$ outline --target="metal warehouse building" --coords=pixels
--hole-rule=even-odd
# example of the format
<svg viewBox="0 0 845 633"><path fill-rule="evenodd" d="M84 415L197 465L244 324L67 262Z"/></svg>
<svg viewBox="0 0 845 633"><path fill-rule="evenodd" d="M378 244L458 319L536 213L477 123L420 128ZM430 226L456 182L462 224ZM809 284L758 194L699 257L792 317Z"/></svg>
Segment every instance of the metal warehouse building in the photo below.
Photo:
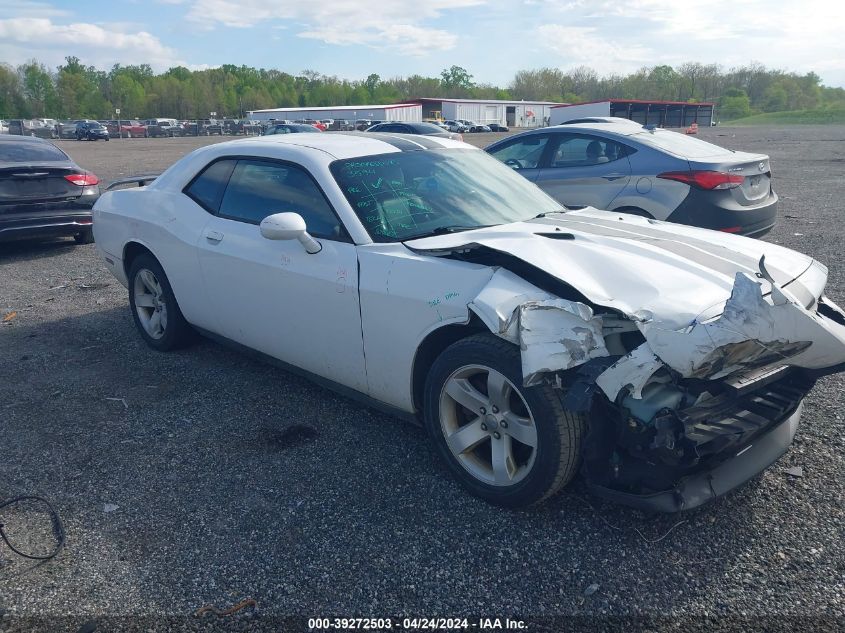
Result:
<svg viewBox="0 0 845 633"><path fill-rule="evenodd" d="M467 120L483 124L496 123L513 127L539 127L547 124L553 107L564 104L552 102L455 99L422 98L415 100L422 105L422 115L423 119Z"/></svg>
<svg viewBox="0 0 845 633"><path fill-rule="evenodd" d="M687 127L693 123L707 127L711 125L714 119L715 104L708 102L650 101L643 100L609 99L609 100L552 106L550 124L555 125L568 121L585 117L608 116L627 118L645 125L655 125L663 127Z"/></svg>
<svg viewBox="0 0 845 633"><path fill-rule="evenodd" d="M422 120L421 107L420 103L406 103L402 104L382 105L366 105L294 108L279 108L248 111L248 119L266 121L272 119L280 120L285 119L290 120L311 119L320 120L324 119L369 120L398 121L417 122Z"/></svg>

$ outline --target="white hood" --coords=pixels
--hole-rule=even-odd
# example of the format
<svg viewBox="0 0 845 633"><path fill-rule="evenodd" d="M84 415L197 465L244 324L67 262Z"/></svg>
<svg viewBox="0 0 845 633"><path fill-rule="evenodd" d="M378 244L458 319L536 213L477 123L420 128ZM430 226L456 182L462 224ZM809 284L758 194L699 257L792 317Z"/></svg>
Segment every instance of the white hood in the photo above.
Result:
<svg viewBox="0 0 845 633"><path fill-rule="evenodd" d="M717 379L737 372L772 364L787 364L816 370L838 366L845 361L845 315L834 303L821 301L828 269L807 256L776 245L752 239L621 214L588 209L525 222L407 241L408 248L432 255L444 255L483 247L517 258L557 278L577 290L593 305L613 308L630 317L647 341L599 375L597 383L612 401L623 387L633 387L634 397L639 397L643 386L657 370L666 365L684 377ZM469 306L496 333L520 346L525 384L532 384L544 373L569 369L590 359L610 355L602 340L602 318L582 301L557 298L511 275L497 273ZM824 303L825 316L816 310Z"/></svg>
<svg viewBox="0 0 845 633"><path fill-rule="evenodd" d="M752 239L628 215L595 210L591 208L524 222L415 240L405 243L409 248L434 254L478 245L514 256L558 278L576 289L593 303L617 309L630 316L647 311L667 326L682 327L705 313L719 314L719 309L730 296L738 271L759 278L761 257L765 256L765 268L779 286L787 285L808 270L815 260L810 257L776 245ZM771 291L771 285L761 277L764 295Z"/></svg>

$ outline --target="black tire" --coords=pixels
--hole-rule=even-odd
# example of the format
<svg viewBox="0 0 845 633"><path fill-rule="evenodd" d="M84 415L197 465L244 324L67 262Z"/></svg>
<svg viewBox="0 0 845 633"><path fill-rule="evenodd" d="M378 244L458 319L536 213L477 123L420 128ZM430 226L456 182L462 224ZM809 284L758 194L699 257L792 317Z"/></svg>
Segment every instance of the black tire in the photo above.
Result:
<svg viewBox="0 0 845 633"><path fill-rule="evenodd" d="M94 238L92 229L86 229L74 235L74 239L77 244L89 244L94 243Z"/></svg>
<svg viewBox="0 0 845 633"><path fill-rule="evenodd" d="M586 425L585 416L563 410L559 396L550 385L523 387L520 353L517 347L489 333L484 333L465 338L451 345L435 360L428 374L424 395L424 423L440 455L453 475L470 493L496 505L515 508L538 504L558 492L576 475L581 455L581 447ZM517 393L533 418L536 431L536 447L533 459L522 478L513 484L495 485L483 481L462 464L449 448L441 421L441 394L450 376L468 366L481 366L500 372L511 384L513 393ZM475 450L483 450L483 443L478 443ZM509 433L500 425L501 434ZM521 449L530 447L516 444Z"/></svg>
<svg viewBox="0 0 845 633"><path fill-rule="evenodd" d="M195 339L195 333L182 314L166 275L160 264L152 255L145 253L138 256L132 261L128 275L129 297L130 308L135 325L145 342L155 350L164 352L174 350L190 344ZM151 336L142 324L135 301L134 289L137 276L144 270L151 271L162 288L161 300L165 304L167 316L167 322L162 335L158 338Z"/></svg>

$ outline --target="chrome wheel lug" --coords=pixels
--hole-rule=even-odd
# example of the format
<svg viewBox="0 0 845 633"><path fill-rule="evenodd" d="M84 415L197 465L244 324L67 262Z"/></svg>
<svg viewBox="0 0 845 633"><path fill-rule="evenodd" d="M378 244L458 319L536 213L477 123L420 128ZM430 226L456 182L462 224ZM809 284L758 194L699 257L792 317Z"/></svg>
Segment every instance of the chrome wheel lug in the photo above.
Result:
<svg viewBox="0 0 845 633"><path fill-rule="evenodd" d="M485 407L480 407L480 413L481 415L485 415L486 413L487 412Z"/></svg>
<svg viewBox="0 0 845 633"><path fill-rule="evenodd" d="M488 427L487 427L486 423L482 423L480 426L481 430L486 431Z"/></svg>
<svg viewBox="0 0 845 633"><path fill-rule="evenodd" d="M494 431L493 436L495 439L499 439L501 438L501 434L499 432L495 432Z"/></svg>
<svg viewBox="0 0 845 633"><path fill-rule="evenodd" d="M499 411L498 407L494 405L492 408L492 412L494 413L498 413Z"/></svg>
<svg viewBox="0 0 845 633"><path fill-rule="evenodd" d="M507 421L503 420L500 422L500 426L503 428L507 428L508 426L508 425Z"/></svg>

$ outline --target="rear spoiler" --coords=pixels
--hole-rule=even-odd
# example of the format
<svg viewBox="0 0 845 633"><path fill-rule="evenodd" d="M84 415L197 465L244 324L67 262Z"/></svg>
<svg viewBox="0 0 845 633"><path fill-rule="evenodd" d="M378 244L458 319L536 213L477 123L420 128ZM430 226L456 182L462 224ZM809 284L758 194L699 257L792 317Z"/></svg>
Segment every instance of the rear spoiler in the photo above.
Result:
<svg viewBox="0 0 845 633"><path fill-rule="evenodd" d="M145 186L156 179L161 174L149 174L149 175L130 177L117 180L110 183L104 190L107 191L120 186L137 183L139 187Z"/></svg>

